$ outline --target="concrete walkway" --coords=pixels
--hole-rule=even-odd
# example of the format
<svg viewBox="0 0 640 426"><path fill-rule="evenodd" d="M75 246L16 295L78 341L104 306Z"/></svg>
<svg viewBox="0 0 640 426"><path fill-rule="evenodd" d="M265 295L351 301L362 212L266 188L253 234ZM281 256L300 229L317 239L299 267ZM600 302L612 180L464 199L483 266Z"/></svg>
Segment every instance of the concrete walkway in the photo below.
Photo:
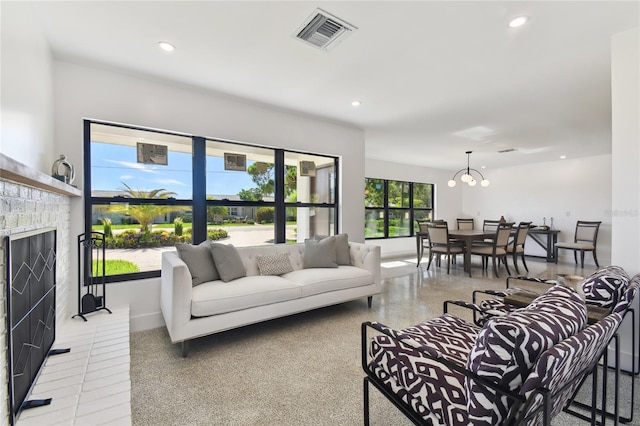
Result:
<svg viewBox="0 0 640 426"><path fill-rule="evenodd" d="M225 244L231 244L237 247L264 245L268 245L273 244L274 238L274 229L273 225L252 225L254 226L221 227L219 228L226 230L229 236L225 239L216 241ZM176 250L172 245L167 247L144 248L130 249L107 249L105 256L107 260L112 259L127 260L135 263L142 271L159 270L161 263L161 256L163 252ZM296 239L295 225L287 225L287 239Z"/></svg>

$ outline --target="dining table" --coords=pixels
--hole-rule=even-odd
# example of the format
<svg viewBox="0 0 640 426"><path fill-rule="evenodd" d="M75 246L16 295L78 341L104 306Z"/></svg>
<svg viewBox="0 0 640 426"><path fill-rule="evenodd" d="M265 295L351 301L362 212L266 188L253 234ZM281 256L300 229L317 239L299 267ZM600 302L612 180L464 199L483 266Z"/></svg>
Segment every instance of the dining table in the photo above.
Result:
<svg viewBox="0 0 640 426"><path fill-rule="evenodd" d="M474 241L481 241L494 238L496 234L495 230L491 231L478 229L460 229L456 230L449 230L449 238L464 242L464 271L469 273L471 265L471 246Z"/></svg>

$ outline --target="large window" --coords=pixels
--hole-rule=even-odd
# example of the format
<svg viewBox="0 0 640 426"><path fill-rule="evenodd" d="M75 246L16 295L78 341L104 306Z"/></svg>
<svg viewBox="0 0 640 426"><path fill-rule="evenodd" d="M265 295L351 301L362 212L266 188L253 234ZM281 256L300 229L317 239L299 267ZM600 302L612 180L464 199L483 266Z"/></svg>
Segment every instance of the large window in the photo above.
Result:
<svg viewBox="0 0 640 426"><path fill-rule="evenodd" d="M337 231L337 158L222 141L208 138L86 120L85 125L85 163L84 188L91 196L85 198L85 232L100 231L106 234L107 281L118 281L159 276L162 252L174 249L175 243L198 243L208 238L237 246L300 242L316 235L334 235Z"/></svg>
<svg viewBox="0 0 640 426"><path fill-rule="evenodd" d="M417 230L415 224L416 220L431 219L433 215L433 185L429 184L371 178L365 178L365 239L380 238L405 237L413 236Z"/></svg>

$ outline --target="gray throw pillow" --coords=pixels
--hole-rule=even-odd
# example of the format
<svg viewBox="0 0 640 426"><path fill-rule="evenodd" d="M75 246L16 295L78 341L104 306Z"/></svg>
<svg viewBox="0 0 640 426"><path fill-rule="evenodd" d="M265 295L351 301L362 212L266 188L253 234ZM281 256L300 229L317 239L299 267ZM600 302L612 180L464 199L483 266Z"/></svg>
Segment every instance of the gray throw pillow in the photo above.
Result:
<svg viewBox="0 0 640 426"><path fill-rule="evenodd" d="M219 280L220 277L210 253L210 245L212 244L210 240L206 240L198 245L184 244L176 244L176 248L179 256L187 266L192 276L192 285L195 286L202 283L210 281Z"/></svg>
<svg viewBox="0 0 640 426"><path fill-rule="evenodd" d="M336 260L339 265L351 265L350 251L349 248L348 235L345 233L341 234L335 235L336 243Z"/></svg>
<svg viewBox="0 0 640 426"><path fill-rule="evenodd" d="M304 261L303 266L305 269L310 268L338 268L336 261L335 238L330 237L319 241L309 239L305 240Z"/></svg>
<svg viewBox="0 0 640 426"><path fill-rule="evenodd" d="M256 255L256 261L261 275L281 275L287 273L292 272L293 268L289 259L288 253L280 253L282 254L270 255Z"/></svg>
<svg viewBox="0 0 640 426"><path fill-rule="evenodd" d="M216 243L212 243L210 247L210 256L212 257L222 281L227 282L246 276L246 270L239 253L233 245L227 245Z"/></svg>
<svg viewBox="0 0 640 426"><path fill-rule="evenodd" d="M328 238L335 238L336 256L336 263L339 265L351 265L350 250L349 252L348 234L343 233L331 237L324 235L317 235L313 237L314 240L319 241Z"/></svg>

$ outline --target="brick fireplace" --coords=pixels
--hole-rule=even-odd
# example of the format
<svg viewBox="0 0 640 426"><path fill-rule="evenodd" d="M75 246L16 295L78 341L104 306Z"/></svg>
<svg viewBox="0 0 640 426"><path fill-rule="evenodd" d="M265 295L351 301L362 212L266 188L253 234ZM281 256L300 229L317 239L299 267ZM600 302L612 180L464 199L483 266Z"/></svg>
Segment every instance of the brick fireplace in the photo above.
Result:
<svg viewBox="0 0 640 426"><path fill-rule="evenodd" d="M0 235L1 239L0 250L0 312L1 316L0 329L2 367L0 373L0 382L8 383L7 339L6 320L7 257L6 236L47 228L55 228L57 233L56 279L57 283L56 312L56 325L69 316L72 309L68 304L73 277L70 264L74 249L71 244L70 231L70 213L71 197L81 197L81 192L75 188L58 181L41 172L32 169L5 156L0 153ZM9 417L8 408L8 390L3 385L0 392L0 422L6 423Z"/></svg>

